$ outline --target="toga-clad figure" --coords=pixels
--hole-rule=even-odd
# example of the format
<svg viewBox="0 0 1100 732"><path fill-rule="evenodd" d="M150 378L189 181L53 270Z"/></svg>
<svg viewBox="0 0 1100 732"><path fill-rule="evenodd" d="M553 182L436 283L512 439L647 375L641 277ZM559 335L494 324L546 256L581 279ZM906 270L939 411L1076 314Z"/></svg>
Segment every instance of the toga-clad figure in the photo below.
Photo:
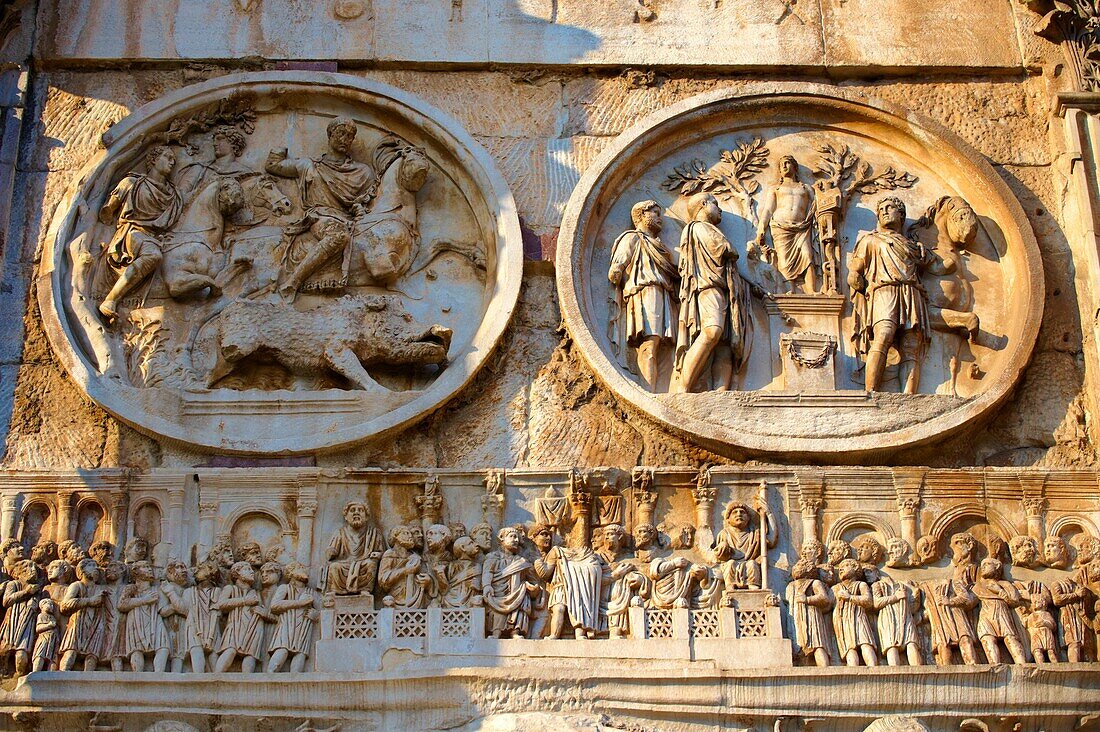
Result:
<svg viewBox="0 0 1100 732"><path fill-rule="evenodd" d="M289 298L326 262L342 253L346 257L351 241L351 221L369 205L376 191L377 177L373 167L350 158L349 152L357 133L356 123L348 117L338 117L330 122L326 129L330 151L317 158L289 158L286 148L272 150L267 157L266 172L279 176L297 179L305 212L304 218L290 229L299 233L310 231L316 240L300 261L293 263L288 261L291 271L279 288L282 295Z"/></svg>
<svg viewBox="0 0 1100 732"><path fill-rule="evenodd" d="M767 195L760 219L756 243L768 256L787 282L791 292L796 285L806 294L814 294L818 289L813 236L816 213L814 190L799 180L797 159L788 155L779 160L780 180L776 188ZM766 235L770 232L773 246L768 247Z"/></svg>
<svg viewBox="0 0 1100 732"><path fill-rule="evenodd" d="M615 307L612 313L610 332L612 345L625 362L628 348L636 349L637 366L644 382L655 392L660 378L659 369L661 345L672 343L676 337L678 304L675 298L678 276L671 253L658 236L662 230L661 207L655 201L647 200L633 205L630 215L635 228L620 235L613 244L609 277L613 290Z"/></svg>
<svg viewBox="0 0 1100 732"><path fill-rule="evenodd" d="M736 264L738 254L718 227L722 215L716 198L712 194L698 194L688 201L689 222L682 232L679 248L680 308L676 350L677 370L671 392L690 392L696 388L705 367L712 361L712 388L729 391L735 373L740 373L748 361L752 336L752 319L749 287L738 272Z"/></svg>
<svg viewBox="0 0 1100 732"><path fill-rule="evenodd" d="M504 527L498 532L499 550L491 552L486 558L482 567L482 590L484 603L487 609L486 617L487 629L493 638L510 637L521 638L529 636L533 597L539 590L536 577L532 563L520 553L522 546L522 531L515 527Z"/></svg>
<svg viewBox="0 0 1100 732"><path fill-rule="evenodd" d="M854 294L855 324L853 337L856 352L866 362L865 387L869 392L880 389L889 349L895 347L900 355L899 373L905 394L917 393L920 377L920 362L924 355L930 334L928 298L920 278L936 256L902 233L906 217L906 205L897 197L887 197L878 202L876 210L878 224L875 230L860 235L849 263L848 284Z"/></svg>
<svg viewBox="0 0 1100 732"><path fill-rule="evenodd" d="M351 502L345 505L343 514L345 523L333 536L327 549L328 565L328 591L342 595L371 594L374 589L379 560L385 548L382 538L378 532L367 524L367 506L360 502Z"/></svg>

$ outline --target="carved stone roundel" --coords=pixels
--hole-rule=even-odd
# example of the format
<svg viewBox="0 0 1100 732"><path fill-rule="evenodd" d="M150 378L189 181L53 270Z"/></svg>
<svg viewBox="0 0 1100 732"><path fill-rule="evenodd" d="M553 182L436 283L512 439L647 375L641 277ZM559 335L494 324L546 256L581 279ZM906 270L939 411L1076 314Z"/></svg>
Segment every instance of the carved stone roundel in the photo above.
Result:
<svg viewBox="0 0 1100 732"><path fill-rule="evenodd" d="M588 364L621 400L669 427L724 452L848 459L930 442L991 414L1017 383L1033 349L1042 314L1043 284L1039 250L1021 206L985 159L946 129L909 111L832 88L778 83L704 94L654 114L620 136L585 173L567 205L557 252L558 287L565 323Z"/></svg>
<svg viewBox="0 0 1100 732"><path fill-rule="evenodd" d="M442 405L469 382L502 335L519 296L523 249L513 198L486 152L452 119L401 90L344 75L312 72L264 72L229 76L183 89L141 108L103 134L105 148L79 178L53 222L53 250L44 259L37 291L50 340L70 374L103 408L140 430L193 446L238 454L294 453L335 448L403 427Z"/></svg>

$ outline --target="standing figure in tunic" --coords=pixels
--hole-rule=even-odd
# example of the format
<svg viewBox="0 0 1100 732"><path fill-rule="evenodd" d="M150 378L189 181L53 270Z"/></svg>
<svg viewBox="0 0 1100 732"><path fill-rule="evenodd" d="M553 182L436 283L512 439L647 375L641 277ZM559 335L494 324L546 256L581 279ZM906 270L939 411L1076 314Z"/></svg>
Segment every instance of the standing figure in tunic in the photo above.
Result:
<svg viewBox="0 0 1100 732"><path fill-rule="evenodd" d="M104 565L100 564L102 577L107 590L106 618L107 628L103 660L109 661L112 671L122 672L129 660L129 653L126 649L125 626L126 616L118 610L118 604L122 594L126 588L130 567L121 561L109 561Z"/></svg>
<svg viewBox="0 0 1100 732"><path fill-rule="evenodd" d="M853 337L856 353L866 362L865 385L868 392L880 390L889 350L894 347L900 355L899 373L904 393L915 394L919 388L920 364L926 350L930 329L927 296L920 277L935 258L920 243L910 240L902 233L906 218L906 209L902 200L891 196L878 201L876 211L878 222L876 230L860 234L849 263L848 284L853 293L856 319Z"/></svg>
<svg viewBox="0 0 1100 732"><path fill-rule="evenodd" d="M766 195L757 231L756 244L786 280L790 293L797 287L805 294L818 293L817 275L813 242L813 235L816 213L814 189L800 180L798 161L788 154L779 160L780 179L776 187ZM767 236L771 233L772 245L768 247Z"/></svg>
<svg viewBox="0 0 1100 732"><path fill-rule="evenodd" d="M117 611L125 615L125 647L128 653L132 670L136 672L144 671L147 654L153 654L153 671L160 672L166 671L170 653L171 643L164 619L174 613L155 581L155 571L150 563L142 561L134 564L131 569L132 584L126 586L118 600Z"/></svg>
<svg viewBox="0 0 1100 732"><path fill-rule="evenodd" d="M365 502L349 502L343 510L344 525L333 536L327 548L328 568L328 591L342 595L369 595L373 593L379 560L385 548L382 538L378 531L368 525L368 512Z"/></svg>
<svg viewBox="0 0 1100 732"><path fill-rule="evenodd" d="M588 545L572 549L562 546L553 547L547 557L547 562L554 570L550 586L549 606L550 610L550 639L561 639L567 625L572 627L575 638L579 640L595 638L601 626L601 599L604 585L611 582L611 571L606 561Z"/></svg>
<svg viewBox="0 0 1100 732"><path fill-rule="evenodd" d="M285 568L286 582L278 587L270 603L269 610L278 620L269 648L270 656L267 668L268 673L278 672L290 657L290 671L294 673L302 672L309 654L315 625L320 616L315 607L316 600L314 591L307 585L309 569L296 561Z"/></svg>
<svg viewBox="0 0 1100 732"><path fill-rule="evenodd" d="M190 658L192 672L201 673L208 668L214 669L217 659L216 644L221 613L218 607L220 591L216 583L220 575L220 568L214 561L204 561L194 568L194 584L188 588L184 594L183 608L187 617L181 629L182 644Z"/></svg>
<svg viewBox="0 0 1100 732"><path fill-rule="evenodd" d="M50 597L44 597L38 601L38 612L34 629L36 636L33 654L31 671L37 672L50 670L57 670L57 655L60 639L58 624L59 613L56 605Z"/></svg>
<svg viewBox="0 0 1100 732"><path fill-rule="evenodd" d="M446 568L446 592L442 599L442 606L449 608L467 608L482 605L482 567L478 561L480 549L476 542L469 536L461 536L453 542L453 552L454 558Z"/></svg>
<svg viewBox="0 0 1100 732"><path fill-rule="evenodd" d="M743 502L734 501L727 505L723 513L724 527L715 539L713 551L716 561L723 562L722 573L727 592L737 589L758 589L762 588L761 564L762 554L760 525L754 518L758 514ZM777 539L776 525L765 504L757 501L766 526L765 547L769 549L774 547Z"/></svg>
<svg viewBox="0 0 1100 732"><path fill-rule="evenodd" d="M834 599L828 588L820 579L817 564L800 559L791 570L791 580L786 589L786 600L794 624L796 645L796 656L811 659L821 668L830 664L830 629L825 614L834 607Z"/></svg>
<svg viewBox="0 0 1100 732"><path fill-rule="evenodd" d="M226 617L224 628L218 648L218 657L214 672L227 672L239 655L242 659L241 670L245 673L254 673L262 652L263 630L263 619L259 592L255 589L256 575L249 562L239 561L233 564L230 570L230 584L221 589L215 608Z"/></svg>
<svg viewBox="0 0 1100 732"><path fill-rule="evenodd" d="M662 344L671 346L676 338L677 320L677 302L675 298L678 276L671 252L659 238L663 226L661 205L648 199L634 205L631 210L631 218L635 228L620 235L613 244L609 277L614 293L610 332L613 349L626 363L630 347L635 349L638 372L651 391L656 391L660 379L659 368Z"/></svg>
<svg viewBox="0 0 1100 732"><path fill-rule="evenodd" d="M976 573L972 558L975 547L974 537L966 531L952 536L951 540L953 576L950 580L929 583L925 588L926 608L930 622L933 653L936 664L941 666L952 665L952 647L957 645L964 664L973 666L976 662L975 635L970 612L979 602L970 589Z"/></svg>
<svg viewBox="0 0 1100 732"><path fill-rule="evenodd" d="M742 373L747 363L752 343L752 316L749 284L741 277L736 264L738 253L717 225L722 220L717 198L710 194L697 194L688 201L689 223L683 229L679 246L680 308L676 350L676 368L671 391L680 393L696 390L705 369L711 363L711 389L730 390L735 374Z"/></svg>
<svg viewBox="0 0 1100 732"><path fill-rule="evenodd" d="M94 671L105 650L108 608L107 589L99 585L100 571L95 561L85 557L76 566L77 581L70 585L60 606L61 612L70 616L60 649L62 656L60 671L70 671L75 668L78 660L84 658L84 671Z"/></svg>
<svg viewBox="0 0 1100 732"><path fill-rule="evenodd" d="M165 620L171 641L170 652L170 666L174 673L182 672L185 660L189 654L187 635L185 627L188 612L187 601L187 593L192 581L191 572L186 564L178 560L170 560L165 569L165 581L160 583L160 590L171 613Z"/></svg>
<svg viewBox="0 0 1100 732"><path fill-rule="evenodd" d="M998 559L986 558L980 563L979 576L972 589L980 604L977 632L990 664L1001 664L999 641L1003 641L1015 663L1022 664L1027 662L1027 657L1017 630L1012 609L1023 605L1024 601L1012 583L1003 579L1003 565Z"/></svg>
<svg viewBox="0 0 1100 732"><path fill-rule="evenodd" d="M889 666L900 666L903 651L909 666L923 665L918 632L918 615L922 594L920 589L908 583L897 581L879 571L877 567L865 568L865 575L871 587L877 618L877 626L880 650Z"/></svg>
<svg viewBox="0 0 1100 732"><path fill-rule="evenodd" d="M482 567L482 590L484 603L487 608L488 631L493 638L511 637L520 638L528 637L532 611L532 598L540 591L532 563L521 554L523 533L518 527L504 527L498 533L499 549L488 554Z"/></svg>
<svg viewBox="0 0 1100 732"><path fill-rule="evenodd" d="M1053 583L1050 587L1052 603L1058 610L1061 646L1066 649L1067 659L1071 664L1086 661L1086 650L1090 645L1090 636L1091 630L1085 604L1090 594L1086 588L1080 585L1072 578L1066 578Z"/></svg>
<svg viewBox="0 0 1100 732"><path fill-rule="evenodd" d="M1053 663L1058 662L1056 634L1057 625L1052 610L1053 605L1051 593L1040 585L1038 591L1030 592L1030 608L1026 616L1026 626L1030 641L1032 654L1036 663Z"/></svg>
<svg viewBox="0 0 1100 732"><path fill-rule="evenodd" d="M431 584L429 589L430 603L433 607L440 607L448 588L447 570L453 559L451 548L454 535L451 528L442 524L430 525L425 534L425 540L426 544L423 559L426 574L431 578Z"/></svg>
<svg viewBox="0 0 1100 732"><path fill-rule="evenodd" d="M15 676L27 675L31 667L31 657L34 647L35 621L39 610L38 603L42 588L38 581L38 572L37 567L32 560L21 560L11 570L12 579L0 586L0 598L4 611L3 621L0 625L0 657L14 656Z"/></svg>
<svg viewBox="0 0 1100 732"><path fill-rule="evenodd" d="M840 656L848 666L858 666L861 659L866 666L878 666L878 660L874 631L869 614L874 608L874 601L870 587L863 579L864 570L856 560L846 559L837 567L839 582L832 588L836 603L833 616L833 622Z"/></svg>
<svg viewBox="0 0 1100 732"><path fill-rule="evenodd" d="M548 558L554 546L554 529L545 523L534 523L528 529L528 537L536 550L532 558L532 571L536 589L532 598L530 631L528 637L536 639L544 637L549 625L549 584L553 577L554 567L549 563Z"/></svg>
<svg viewBox="0 0 1100 732"><path fill-rule="evenodd" d="M389 537L390 549L383 553L379 566L378 577L378 586L387 593L383 604L402 609L422 609L427 607L430 599L429 590L433 583L432 578L426 573L422 557L415 551L416 541L412 526L400 525L391 530Z"/></svg>

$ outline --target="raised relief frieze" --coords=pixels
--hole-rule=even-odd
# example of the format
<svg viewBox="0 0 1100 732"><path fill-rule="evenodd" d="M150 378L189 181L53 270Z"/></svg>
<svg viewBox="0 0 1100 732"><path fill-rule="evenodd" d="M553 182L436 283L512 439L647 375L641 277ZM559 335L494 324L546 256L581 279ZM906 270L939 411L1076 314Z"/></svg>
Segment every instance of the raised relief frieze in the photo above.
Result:
<svg viewBox="0 0 1100 732"><path fill-rule="evenodd" d="M776 453L844 453L890 449L934 439L987 411L1005 398L1029 357L1037 331L1043 284L1037 247L1020 205L984 160L944 129L878 103L828 92L796 93L774 84L764 92L712 93L654 117L605 154L575 192L563 224L557 274L566 325L592 368L617 396L672 428L718 446Z"/></svg>
<svg viewBox="0 0 1100 732"><path fill-rule="evenodd" d="M486 154L457 126L400 91L346 77L273 72L232 77L198 85L138 111L105 134L106 147L58 215L56 248L44 266L39 289L51 339L73 377L103 406L140 429L198 446L243 453L305 451L354 442L408 422L440 405L468 381L503 330L518 296L521 247L514 205Z"/></svg>

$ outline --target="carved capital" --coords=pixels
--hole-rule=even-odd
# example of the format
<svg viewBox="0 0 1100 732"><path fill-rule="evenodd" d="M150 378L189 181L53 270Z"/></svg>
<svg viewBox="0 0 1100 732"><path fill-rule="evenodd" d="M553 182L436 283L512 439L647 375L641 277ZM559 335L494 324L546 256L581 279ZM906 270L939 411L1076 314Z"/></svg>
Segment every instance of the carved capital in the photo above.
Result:
<svg viewBox="0 0 1100 732"><path fill-rule="evenodd" d="M922 499L918 496L900 496L896 499L896 503L899 514L902 518L909 519L915 518L922 504Z"/></svg>
<svg viewBox="0 0 1100 732"><path fill-rule="evenodd" d="M0 497L0 506L4 512L9 512L14 511L16 507L18 496L15 494L7 494Z"/></svg>
<svg viewBox="0 0 1100 732"><path fill-rule="evenodd" d="M58 509L67 509L71 507L73 498L76 494L76 490L66 489L56 491L56 498Z"/></svg>
<svg viewBox="0 0 1100 732"><path fill-rule="evenodd" d="M110 504L113 511L118 512L124 511L127 507L129 503L129 495L128 491L122 490L112 491L110 495Z"/></svg>
<svg viewBox="0 0 1100 732"><path fill-rule="evenodd" d="M436 520L441 515L443 502L439 479L437 475L429 475L425 481L422 495L418 496L415 500L419 512L422 519Z"/></svg>
<svg viewBox="0 0 1100 732"><path fill-rule="evenodd" d="M1021 503L1028 519L1040 519L1048 503L1046 498L1039 496L1022 497Z"/></svg>
<svg viewBox="0 0 1100 732"><path fill-rule="evenodd" d="M297 503L297 510L299 518L307 518L311 519L315 517L318 509L318 501L311 499L299 499Z"/></svg>
<svg viewBox="0 0 1100 732"><path fill-rule="evenodd" d="M695 486L692 490L692 496L697 508L704 507L712 507L716 501L717 495L717 489L713 486L711 475L709 469L704 469L698 472Z"/></svg>
<svg viewBox="0 0 1100 732"><path fill-rule="evenodd" d="M219 509L219 502L199 502L198 507L200 518L214 518L218 515Z"/></svg>
<svg viewBox="0 0 1100 732"><path fill-rule="evenodd" d="M802 495L799 499L799 505L803 514L807 514L815 516L820 512L824 504L824 500L817 496L810 496Z"/></svg>

